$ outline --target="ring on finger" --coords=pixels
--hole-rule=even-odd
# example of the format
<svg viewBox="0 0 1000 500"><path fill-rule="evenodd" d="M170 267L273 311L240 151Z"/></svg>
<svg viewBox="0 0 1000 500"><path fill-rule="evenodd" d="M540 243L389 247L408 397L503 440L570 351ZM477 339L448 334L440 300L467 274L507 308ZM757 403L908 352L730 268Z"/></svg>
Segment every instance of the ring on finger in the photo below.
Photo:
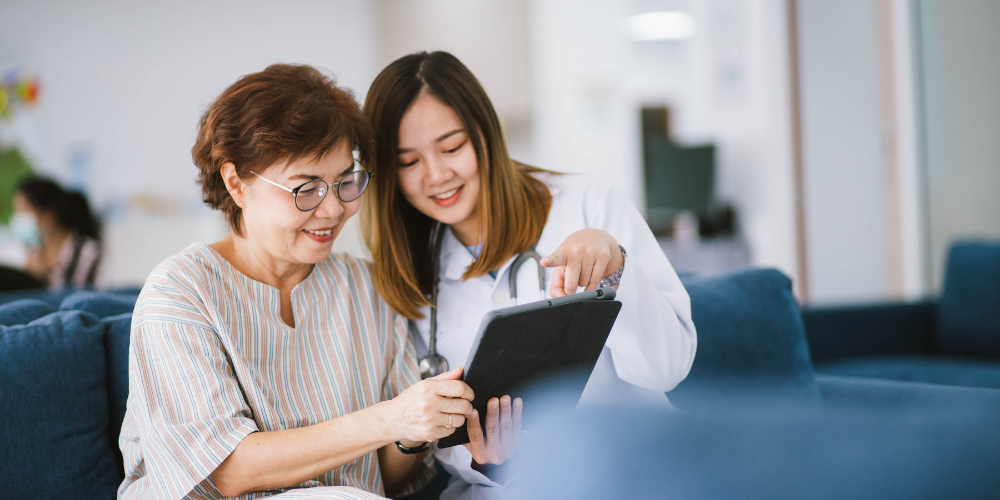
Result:
<svg viewBox="0 0 1000 500"><path fill-rule="evenodd" d="M448 423L446 426L446 428L452 428L452 421L453 415L449 414L449 418Z"/></svg>

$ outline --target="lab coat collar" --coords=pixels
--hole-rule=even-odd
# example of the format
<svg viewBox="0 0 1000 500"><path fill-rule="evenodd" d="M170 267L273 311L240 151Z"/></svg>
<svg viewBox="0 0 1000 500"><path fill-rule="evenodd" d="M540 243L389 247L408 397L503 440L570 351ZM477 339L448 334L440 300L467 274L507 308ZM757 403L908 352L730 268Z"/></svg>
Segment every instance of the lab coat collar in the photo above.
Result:
<svg viewBox="0 0 1000 500"><path fill-rule="evenodd" d="M447 226L442 244L441 261L444 271L442 275L444 278L455 281L460 281L466 271L473 261L473 256L463 244L456 237L449 226ZM503 276L504 273L510 266L517 257L513 256L498 269L498 278Z"/></svg>
<svg viewBox="0 0 1000 500"><path fill-rule="evenodd" d="M443 277L455 281L459 281L473 260L471 253L465 247L457 238L453 233L450 227L446 225L444 238L442 243L441 262L444 270Z"/></svg>

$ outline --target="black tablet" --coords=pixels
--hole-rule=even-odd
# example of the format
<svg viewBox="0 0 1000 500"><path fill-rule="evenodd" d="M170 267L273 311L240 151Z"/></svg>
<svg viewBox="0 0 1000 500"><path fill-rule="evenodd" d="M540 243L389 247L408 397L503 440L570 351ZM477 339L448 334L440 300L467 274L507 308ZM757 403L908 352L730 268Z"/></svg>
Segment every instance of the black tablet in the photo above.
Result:
<svg viewBox="0 0 1000 500"><path fill-rule="evenodd" d="M488 399L505 395L522 398L526 410L533 406L530 397L556 375L561 379L560 389L572 391L579 398L602 351L622 305L616 301L613 286L492 311L484 316L463 371L463 379L475 392L473 405L480 415L480 424L485 425ZM439 449L469 443L467 426L463 425L453 434L437 441Z"/></svg>

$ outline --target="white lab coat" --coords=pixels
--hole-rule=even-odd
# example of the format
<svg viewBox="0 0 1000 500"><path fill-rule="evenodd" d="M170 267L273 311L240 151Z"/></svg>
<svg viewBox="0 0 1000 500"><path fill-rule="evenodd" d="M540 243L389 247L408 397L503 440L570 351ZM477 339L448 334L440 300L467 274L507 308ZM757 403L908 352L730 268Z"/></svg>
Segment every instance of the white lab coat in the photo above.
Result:
<svg viewBox="0 0 1000 500"><path fill-rule="evenodd" d="M550 255L572 233L585 228L596 228L611 234L626 251L625 268L615 297L623 305L602 353L581 398L580 405L626 402L669 406L665 392L670 391L687 376L696 352L696 330L692 321L689 296L641 215L619 190L596 178L578 175L534 174L548 186L553 196L551 211L535 250L542 256ZM474 258L448 228L443 240L440 261L440 272L437 347L452 369L464 365L482 317L490 310L512 306L508 284L508 273L513 257L499 268L496 280L487 274L465 281L461 277ZM457 477L442 495L442 499L499 498L507 484L499 484L471 468L471 454L463 445L445 449L434 449L435 456L452 475ZM540 300L537 267L532 259L517 270L518 304ZM423 308L424 319L414 322L420 337L413 338L420 356L426 354L429 337L429 308ZM546 269L546 292L554 270Z"/></svg>

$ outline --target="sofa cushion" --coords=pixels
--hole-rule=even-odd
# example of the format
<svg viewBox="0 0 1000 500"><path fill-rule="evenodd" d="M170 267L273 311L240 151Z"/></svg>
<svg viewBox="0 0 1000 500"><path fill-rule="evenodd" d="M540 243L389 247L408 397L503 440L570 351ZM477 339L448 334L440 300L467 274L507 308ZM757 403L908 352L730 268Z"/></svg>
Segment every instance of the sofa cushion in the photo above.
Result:
<svg viewBox="0 0 1000 500"><path fill-rule="evenodd" d="M118 466L117 470L121 473L121 479L124 479L124 470L121 452L118 441L126 409L129 387L129 352L130 332L132 312L119 315L103 318L105 333L105 346L107 357L107 365L109 417L108 435L109 444L114 454Z"/></svg>
<svg viewBox="0 0 1000 500"><path fill-rule="evenodd" d="M77 310L86 311L100 318L127 313L131 313L134 309L138 296L106 292L84 291L78 291L64 298L60 305L59 310Z"/></svg>
<svg viewBox="0 0 1000 500"><path fill-rule="evenodd" d="M5 498L114 498L119 481L107 436L108 408L104 327L98 319L87 313L72 311L54 313L24 325L0 327L0 423L0 481Z"/></svg>
<svg viewBox="0 0 1000 500"><path fill-rule="evenodd" d="M1000 356L1000 243L972 242L956 243L950 250L946 268L945 283L938 307L937 337L938 345L945 353Z"/></svg>
<svg viewBox="0 0 1000 500"><path fill-rule="evenodd" d="M0 325L7 326L26 324L32 321L55 311L55 307L51 304L42 300L36 299L21 299L15 301L0 305Z"/></svg>
<svg viewBox="0 0 1000 500"><path fill-rule="evenodd" d="M790 279L780 272L772 269L749 269L711 277L685 279L684 283L691 299L693 320L697 329L698 341L697 353L689 376L669 395L674 402L686 392L708 385L743 393L776 390L818 401L818 390L798 306L792 293Z"/></svg>
<svg viewBox="0 0 1000 500"><path fill-rule="evenodd" d="M824 374L846 376L852 376L957 386L1000 389L1000 360L951 357L906 356L881 356L839 360L821 364L816 366L816 372Z"/></svg>
<svg viewBox="0 0 1000 500"><path fill-rule="evenodd" d="M974 387L960 387L927 383L891 380L862 377L819 374L817 379L826 407L851 410L859 408L868 409L879 409L903 412L930 412L947 413L984 412L995 415L1000 411L1000 390Z"/></svg>

